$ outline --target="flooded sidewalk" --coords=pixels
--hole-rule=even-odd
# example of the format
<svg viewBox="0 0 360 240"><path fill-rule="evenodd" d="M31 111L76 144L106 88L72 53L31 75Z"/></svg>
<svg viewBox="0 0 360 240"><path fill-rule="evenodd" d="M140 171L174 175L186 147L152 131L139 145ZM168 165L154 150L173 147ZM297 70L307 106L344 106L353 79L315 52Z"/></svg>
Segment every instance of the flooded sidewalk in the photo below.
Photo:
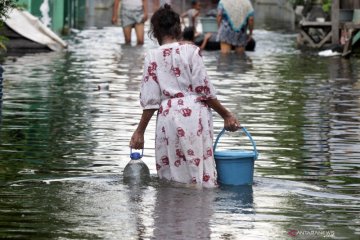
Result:
<svg viewBox="0 0 360 240"><path fill-rule="evenodd" d="M124 46L121 27L109 26L100 29L94 28L83 30L67 39L69 46L68 51L26 55L19 57L8 57L3 65L4 73L0 131L0 238L27 239L291 239L357 239L360 235L360 187L359 178L360 156L360 78L359 59L327 58L302 53L294 48L295 34L275 31L258 27L254 33L257 43L256 52L247 52L247 58L234 55L221 56L217 51L202 52L210 79L217 90L218 98L237 115L241 122L251 133L258 147L259 158L255 163L255 177L253 186L230 187L224 186L214 190L189 189L162 183L157 180L154 155L155 118L150 122L145 137L145 155L143 159L150 168L152 180L148 185L136 188L123 185L122 172L129 159L129 140L141 114L139 92L144 56L147 50L158 46L147 37L144 46ZM249 141L233 142L239 136L228 133L220 147L251 148ZM214 113L215 135L224 127L220 117Z"/></svg>

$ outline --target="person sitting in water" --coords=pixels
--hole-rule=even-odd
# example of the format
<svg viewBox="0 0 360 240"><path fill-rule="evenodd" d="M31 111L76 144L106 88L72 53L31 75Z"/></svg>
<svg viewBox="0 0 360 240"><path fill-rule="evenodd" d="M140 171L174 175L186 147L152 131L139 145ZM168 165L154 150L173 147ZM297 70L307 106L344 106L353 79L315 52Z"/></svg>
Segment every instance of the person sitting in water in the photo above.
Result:
<svg viewBox="0 0 360 240"><path fill-rule="evenodd" d="M182 39L185 41L187 41L195 44L195 31L193 27L185 27L182 34ZM205 49L210 39L213 35L213 33L209 33L211 32L205 34L203 40L202 40L200 45L199 46L201 50ZM196 45L198 45L197 43Z"/></svg>
<svg viewBox="0 0 360 240"><path fill-rule="evenodd" d="M191 6L192 4L192 7L180 15L182 23L186 26L185 23L184 18L188 17L189 21L188 27L193 27L195 30L195 37L199 35L200 33L199 34L196 30L199 20L200 10L201 7L199 2L194 0L193 0Z"/></svg>

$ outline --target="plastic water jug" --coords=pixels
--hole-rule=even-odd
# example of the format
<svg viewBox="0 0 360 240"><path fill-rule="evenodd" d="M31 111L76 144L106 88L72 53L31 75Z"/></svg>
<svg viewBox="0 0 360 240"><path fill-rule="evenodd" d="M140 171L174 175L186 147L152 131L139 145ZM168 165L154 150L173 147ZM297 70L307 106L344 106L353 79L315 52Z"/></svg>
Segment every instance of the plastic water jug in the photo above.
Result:
<svg viewBox="0 0 360 240"><path fill-rule="evenodd" d="M131 184L142 184L147 183L150 179L150 172L148 166L142 161L143 153L143 149L141 154L138 152L132 152L132 149L130 149L130 157L131 159L127 164L124 169L123 174L123 179L124 183Z"/></svg>

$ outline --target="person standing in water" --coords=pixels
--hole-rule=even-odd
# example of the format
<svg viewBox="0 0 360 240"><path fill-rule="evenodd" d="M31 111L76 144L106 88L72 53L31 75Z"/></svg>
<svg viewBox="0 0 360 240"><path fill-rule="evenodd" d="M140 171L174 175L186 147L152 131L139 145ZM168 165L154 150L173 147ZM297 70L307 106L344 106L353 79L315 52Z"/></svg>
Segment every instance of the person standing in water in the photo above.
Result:
<svg viewBox="0 0 360 240"><path fill-rule="evenodd" d="M215 94L215 90L207 74L199 47L193 44L179 41L181 37L181 24L180 17L167 3L165 5L156 11L151 18L151 22L149 35L157 40L160 46L149 51L144 59L143 75L140 90L140 101L143 111L140 121L130 140L130 146L135 149L142 149L144 145L144 133L153 115L157 110L155 145L156 168L159 178L175 182L211 188L218 186L213 149L213 126L211 109L215 110L224 120L224 129L235 132L240 126L238 119L218 101Z"/></svg>
<svg viewBox="0 0 360 240"><path fill-rule="evenodd" d="M247 42L251 40L254 26L254 11L250 0L220 0L218 7L217 21L219 26L218 35L218 41L220 41L220 47L221 53L229 53L233 47L237 53L244 53Z"/></svg>
<svg viewBox="0 0 360 240"><path fill-rule="evenodd" d="M144 24L147 19L147 0L121 0L120 15L121 19L121 27L122 25L125 40L125 44L131 44L131 34L132 28L136 28L135 29L137 40L137 45L141 45L144 44ZM120 0L114 0L112 19L112 24L117 24L118 20L118 16L119 2Z"/></svg>

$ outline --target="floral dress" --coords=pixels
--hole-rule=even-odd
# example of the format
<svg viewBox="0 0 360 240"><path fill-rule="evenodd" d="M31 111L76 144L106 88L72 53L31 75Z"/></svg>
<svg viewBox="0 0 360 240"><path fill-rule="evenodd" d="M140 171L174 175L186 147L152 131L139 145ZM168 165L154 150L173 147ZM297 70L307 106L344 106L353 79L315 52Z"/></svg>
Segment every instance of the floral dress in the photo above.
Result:
<svg viewBox="0 0 360 240"><path fill-rule="evenodd" d="M203 100L216 98L214 87L209 81L199 48L193 44L181 43L169 43L150 51L145 58L144 65L144 70L140 94L140 101L143 109L158 109L156 127L155 148L156 166L159 178L183 183L196 184L206 187L217 187L217 176L213 152L213 127L211 110Z"/></svg>

